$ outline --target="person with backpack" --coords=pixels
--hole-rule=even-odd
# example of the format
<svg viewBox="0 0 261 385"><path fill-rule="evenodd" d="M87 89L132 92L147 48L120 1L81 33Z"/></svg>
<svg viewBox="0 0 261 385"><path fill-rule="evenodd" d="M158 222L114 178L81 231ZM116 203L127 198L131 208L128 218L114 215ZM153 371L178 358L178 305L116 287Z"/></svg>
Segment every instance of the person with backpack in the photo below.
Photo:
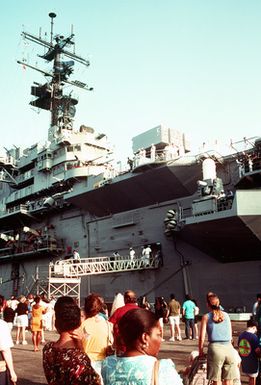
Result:
<svg viewBox="0 0 261 385"><path fill-rule="evenodd" d="M257 332L257 326L258 326L257 322L252 319L247 321L247 329L240 334L238 340L238 346L239 352L242 362L241 361L242 369L243 373L249 377L249 385L256 385L256 379L258 375L259 367L259 360L257 354L260 354L259 340L256 334Z"/></svg>

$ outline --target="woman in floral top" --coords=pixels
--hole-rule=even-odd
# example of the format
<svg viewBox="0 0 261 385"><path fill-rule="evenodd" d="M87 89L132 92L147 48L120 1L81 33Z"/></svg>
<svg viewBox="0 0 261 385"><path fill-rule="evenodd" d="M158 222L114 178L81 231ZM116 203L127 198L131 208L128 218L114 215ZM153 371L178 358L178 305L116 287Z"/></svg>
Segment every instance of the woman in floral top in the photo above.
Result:
<svg viewBox="0 0 261 385"><path fill-rule="evenodd" d="M46 344L43 350L43 365L46 378L49 385L89 385L101 385L99 376L91 366L90 359L82 350L82 336L80 326L80 310L71 297L60 297L57 301L54 309L56 318L55 325L60 337L57 342L50 342Z"/></svg>

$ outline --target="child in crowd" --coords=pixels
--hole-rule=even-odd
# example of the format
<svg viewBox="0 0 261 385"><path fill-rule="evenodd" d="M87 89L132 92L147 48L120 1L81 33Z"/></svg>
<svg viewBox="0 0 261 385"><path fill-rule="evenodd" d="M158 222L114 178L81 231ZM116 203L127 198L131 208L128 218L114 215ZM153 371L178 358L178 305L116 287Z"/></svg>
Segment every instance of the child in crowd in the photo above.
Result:
<svg viewBox="0 0 261 385"><path fill-rule="evenodd" d="M249 378L249 385L255 385L257 376L258 376L259 366L258 354L260 354L259 341L256 335L257 329L257 324L254 320L250 319L247 323L247 329L239 335L238 341L239 353L242 360L242 370Z"/></svg>

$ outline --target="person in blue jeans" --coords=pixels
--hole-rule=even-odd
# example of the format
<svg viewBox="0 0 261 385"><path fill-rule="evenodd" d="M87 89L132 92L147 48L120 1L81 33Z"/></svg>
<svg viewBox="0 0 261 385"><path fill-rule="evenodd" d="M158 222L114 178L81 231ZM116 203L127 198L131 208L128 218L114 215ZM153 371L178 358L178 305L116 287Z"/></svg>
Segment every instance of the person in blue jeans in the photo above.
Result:
<svg viewBox="0 0 261 385"><path fill-rule="evenodd" d="M186 339L191 339L189 338L195 339L195 310L196 306L194 302L191 299L190 295L187 294L185 297L185 301L182 306L182 313L185 320L185 331ZM192 332L192 336L190 338L190 328Z"/></svg>

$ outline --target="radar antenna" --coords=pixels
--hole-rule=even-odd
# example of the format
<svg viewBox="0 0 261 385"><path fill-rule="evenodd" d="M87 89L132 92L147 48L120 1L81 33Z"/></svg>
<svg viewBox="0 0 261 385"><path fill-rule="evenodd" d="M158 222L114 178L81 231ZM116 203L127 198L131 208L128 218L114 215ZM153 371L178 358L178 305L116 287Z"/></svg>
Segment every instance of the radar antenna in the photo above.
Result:
<svg viewBox="0 0 261 385"><path fill-rule="evenodd" d="M73 130L73 120L76 110L75 106L79 101L72 97L70 92L67 96L63 92L64 83L92 92L93 88L78 80L68 80L73 73L75 61L87 67L90 65L89 61L71 51L66 49L67 46L74 46L74 34L72 33L67 37L58 34L54 36L54 18L56 18L56 14L50 11L51 25L50 42L41 38L26 32L22 32L22 36L26 39L48 49L43 55L37 55L48 62L53 62L52 70L46 71L35 66L28 64L25 60L17 61L18 63L41 73L50 80L43 84L34 84L31 88L31 94L36 97L30 104L35 107L51 111L51 126L49 130L48 140L52 140L56 135L61 133L65 129ZM66 57L72 60L64 61L61 57Z"/></svg>

